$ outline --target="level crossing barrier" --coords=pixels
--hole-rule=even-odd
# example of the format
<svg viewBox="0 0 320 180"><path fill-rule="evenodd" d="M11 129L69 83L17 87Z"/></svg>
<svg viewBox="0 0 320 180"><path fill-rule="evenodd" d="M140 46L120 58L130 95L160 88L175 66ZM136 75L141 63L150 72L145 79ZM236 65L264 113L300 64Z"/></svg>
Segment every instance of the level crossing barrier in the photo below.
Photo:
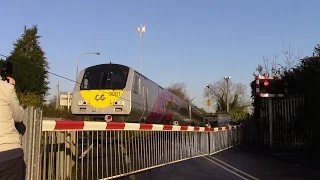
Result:
<svg viewBox="0 0 320 180"><path fill-rule="evenodd" d="M27 166L27 179L37 180L44 179L111 179L132 174L150 169L193 158L212 154L231 147L240 143L242 130L241 126L231 126L215 128L152 124L121 123L91 122L63 120L48 120L42 119L42 110L31 107L26 110L28 116L24 122L26 125L26 132L22 137L22 143L25 153L25 159Z"/></svg>

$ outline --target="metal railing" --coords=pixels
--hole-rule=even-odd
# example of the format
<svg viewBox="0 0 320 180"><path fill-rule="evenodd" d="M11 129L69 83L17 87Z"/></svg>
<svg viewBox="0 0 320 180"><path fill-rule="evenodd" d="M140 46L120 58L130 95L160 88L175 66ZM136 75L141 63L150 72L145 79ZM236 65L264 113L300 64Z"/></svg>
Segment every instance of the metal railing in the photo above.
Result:
<svg viewBox="0 0 320 180"><path fill-rule="evenodd" d="M312 142L313 137L312 128L314 125L307 117L305 112L305 108L308 107L308 103L305 99L304 94L289 94L284 97L272 98L260 98L255 108L256 108L254 118L248 119L245 121L246 125L245 133L246 135L246 143L260 147L267 147L279 149L291 149L291 150L303 148L306 149L311 149L313 145Z"/></svg>
<svg viewBox="0 0 320 180"><path fill-rule="evenodd" d="M41 110L29 108L28 112L33 112L33 115L28 116L29 121L37 122L27 127L32 133L26 134L23 140L25 141L24 148L26 153L27 169L27 175L28 179L36 180L41 179L77 179L110 179L135 173L157 167L201 156L209 155L230 147L239 143L241 139L241 128L238 126L232 126L220 128L162 125L122 123L89 122L77 121L63 121L41 120Z"/></svg>

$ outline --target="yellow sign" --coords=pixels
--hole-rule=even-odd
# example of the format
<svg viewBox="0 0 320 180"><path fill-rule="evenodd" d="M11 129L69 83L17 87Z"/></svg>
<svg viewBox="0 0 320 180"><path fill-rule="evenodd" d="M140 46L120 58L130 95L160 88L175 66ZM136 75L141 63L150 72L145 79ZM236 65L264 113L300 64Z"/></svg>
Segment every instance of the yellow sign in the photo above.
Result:
<svg viewBox="0 0 320 180"><path fill-rule="evenodd" d="M211 106L211 101L209 100L207 100L207 106Z"/></svg>

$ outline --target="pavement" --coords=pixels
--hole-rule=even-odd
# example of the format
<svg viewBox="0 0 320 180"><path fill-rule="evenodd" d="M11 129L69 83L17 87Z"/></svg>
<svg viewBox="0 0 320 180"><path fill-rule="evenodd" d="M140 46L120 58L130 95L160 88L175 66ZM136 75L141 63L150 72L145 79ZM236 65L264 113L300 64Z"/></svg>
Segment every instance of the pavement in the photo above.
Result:
<svg viewBox="0 0 320 180"><path fill-rule="evenodd" d="M252 153L256 155L263 156L270 158L272 158L283 161L287 163L315 169L316 170L320 170L320 155L319 151L318 153L308 151L298 150L294 150L290 151L281 149L274 149L270 150L262 148L258 148L250 147L244 145L240 146L239 146L242 150L248 152Z"/></svg>
<svg viewBox="0 0 320 180"><path fill-rule="evenodd" d="M289 163L276 159L257 154L244 150L240 147L234 147L215 154L214 155L196 158L173 164L138 173L130 176L117 178L120 180L174 180L189 180L200 179L198 180L225 179L230 180L239 179L252 180L250 179L282 180L289 179L293 180L313 179L320 179L318 176L320 171L293 163Z"/></svg>

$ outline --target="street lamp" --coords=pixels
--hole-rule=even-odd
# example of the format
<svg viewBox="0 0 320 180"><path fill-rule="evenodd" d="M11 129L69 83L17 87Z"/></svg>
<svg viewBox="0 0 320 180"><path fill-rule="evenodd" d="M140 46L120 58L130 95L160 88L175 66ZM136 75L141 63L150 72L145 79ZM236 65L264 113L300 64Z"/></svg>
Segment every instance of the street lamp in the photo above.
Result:
<svg viewBox="0 0 320 180"><path fill-rule="evenodd" d="M227 108L227 112L229 112L229 80L232 78L230 77L224 77L224 79L227 83L227 87L226 98Z"/></svg>
<svg viewBox="0 0 320 180"><path fill-rule="evenodd" d="M137 28L137 32L139 33L140 37L139 41L140 51L140 73L142 73L142 34L145 33L146 33L146 25L142 26L144 25L139 25L141 26Z"/></svg>
<svg viewBox="0 0 320 180"><path fill-rule="evenodd" d="M77 66L76 75L76 79L77 81L78 73L78 69L79 61L81 57L87 54L93 54L100 55L100 52L88 52L84 53L78 57L77 62Z"/></svg>

